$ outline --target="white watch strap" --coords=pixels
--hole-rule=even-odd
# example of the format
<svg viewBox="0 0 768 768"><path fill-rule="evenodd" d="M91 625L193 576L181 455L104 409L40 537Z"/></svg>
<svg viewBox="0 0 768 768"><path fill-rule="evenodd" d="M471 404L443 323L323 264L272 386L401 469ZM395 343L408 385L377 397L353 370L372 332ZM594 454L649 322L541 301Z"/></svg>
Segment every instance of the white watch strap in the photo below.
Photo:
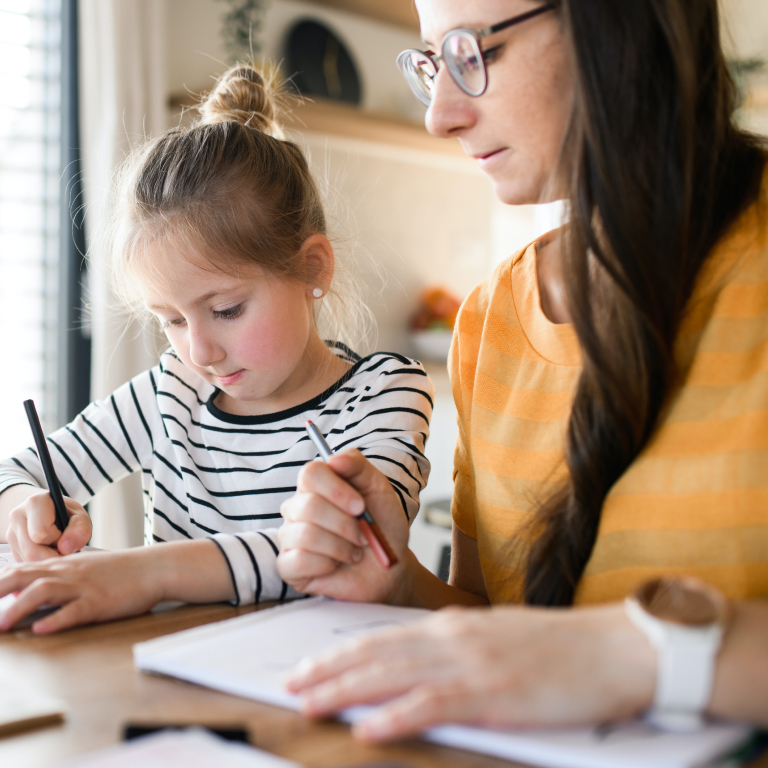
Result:
<svg viewBox="0 0 768 768"><path fill-rule="evenodd" d="M649 713L650 719L661 727L672 730L694 730L702 726L701 713L707 708L712 692L715 662L724 629L719 625L712 625L700 628L692 628L660 620L646 612L635 599L630 597L624 602L629 619L647 636L658 652L657 681L653 707Z"/></svg>

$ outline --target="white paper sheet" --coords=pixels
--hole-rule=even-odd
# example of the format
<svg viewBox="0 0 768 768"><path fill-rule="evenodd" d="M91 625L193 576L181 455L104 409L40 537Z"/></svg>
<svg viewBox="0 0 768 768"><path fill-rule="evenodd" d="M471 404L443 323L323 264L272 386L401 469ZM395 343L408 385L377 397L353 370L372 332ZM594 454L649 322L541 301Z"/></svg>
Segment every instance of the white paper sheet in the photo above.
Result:
<svg viewBox="0 0 768 768"><path fill-rule="evenodd" d="M244 744L226 741L200 729L189 729L182 731L165 731L84 755L56 764L55 768L152 768L299 768L298 764L284 760Z"/></svg>
<svg viewBox="0 0 768 768"><path fill-rule="evenodd" d="M429 612L390 606L336 602L319 597L170 635L133 646L136 666L143 671L173 676L222 691L296 710L299 700L285 691L282 682L286 674L304 657L314 655L354 635L418 620ZM454 725L433 728L424 735L428 740L464 749L553 768L693 768L729 751L749 737L749 728L731 724L711 724L706 730L692 734L663 733L639 722L616 727L532 732L501 731ZM363 716L368 709L358 707L342 713L342 719L351 722Z"/></svg>
<svg viewBox="0 0 768 768"><path fill-rule="evenodd" d="M6 544L0 544L0 569L11 563L15 562L12 554L11 553L10 545Z"/></svg>

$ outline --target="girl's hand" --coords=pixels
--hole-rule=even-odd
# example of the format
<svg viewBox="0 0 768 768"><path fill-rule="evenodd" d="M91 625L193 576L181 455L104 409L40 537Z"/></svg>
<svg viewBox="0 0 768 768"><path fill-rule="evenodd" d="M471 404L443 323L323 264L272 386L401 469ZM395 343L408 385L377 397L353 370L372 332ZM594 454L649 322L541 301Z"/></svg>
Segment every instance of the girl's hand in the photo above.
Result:
<svg viewBox="0 0 768 768"><path fill-rule="evenodd" d="M19 621L44 606L62 606L59 610L35 622L32 626L33 632L40 634L52 633L78 625L111 620L144 613L162 599L158 575L146 560L147 550L138 549L114 553L89 552L39 563L14 565L0 571L0 597L13 593L19 593L16 600L0 617L0 631L8 630Z"/></svg>
<svg viewBox="0 0 768 768"><path fill-rule="evenodd" d="M288 680L288 689L302 694L304 713L320 717L357 704L388 702L353 727L355 735L366 740L377 741L413 735L426 728L445 722L501 727L559 726L605 722L634 716L649 706L653 698L656 673L656 655L646 638L628 619L621 604L598 608L559 610L520 608L474 609L447 609L409 626L361 638L316 659L303 661Z"/></svg>
<svg viewBox="0 0 768 768"><path fill-rule="evenodd" d="M334 456L327 465L317 462L308 463L299 474L296 494L282 505L281 512L285 521L279 532L281 551L277 561L277 568L283 580L304 594L319 594L343 600L374 602L405 602L409 572L413 559L407 547L409 528L403 509L387 478L358 451L350 450ZM375 558L360 531L355 517L368 508L400 561L385 571Z"/></svg>
<svg viewBox="0 0 768 768"><path fill-rule="evenodd" d="M49 491L40 490L27 498L9 513L9 525L6 535L6 539L16 560L30 562L43 560L80 551L90 540L92 533L92 526L90 518L82 505L72 499L63 497L70 517L69 522L64 532L59 531L55 523L55 511Z"/></svg>

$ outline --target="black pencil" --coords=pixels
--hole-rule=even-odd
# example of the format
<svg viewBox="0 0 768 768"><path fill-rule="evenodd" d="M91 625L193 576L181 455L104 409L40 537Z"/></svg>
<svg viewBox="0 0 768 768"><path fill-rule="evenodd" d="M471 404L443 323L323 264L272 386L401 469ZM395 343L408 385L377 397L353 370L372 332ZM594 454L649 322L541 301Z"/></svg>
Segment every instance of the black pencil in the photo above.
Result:
<svg viewBox="0 0 768 768"><path fill-rule="evenodd" d="M39 459L42 465L49 491L54 505L56 526L63 532L68 525L69 517L61 490L47 446L46 441L33 400L24 400L24 405L36 445Z"/></svg>

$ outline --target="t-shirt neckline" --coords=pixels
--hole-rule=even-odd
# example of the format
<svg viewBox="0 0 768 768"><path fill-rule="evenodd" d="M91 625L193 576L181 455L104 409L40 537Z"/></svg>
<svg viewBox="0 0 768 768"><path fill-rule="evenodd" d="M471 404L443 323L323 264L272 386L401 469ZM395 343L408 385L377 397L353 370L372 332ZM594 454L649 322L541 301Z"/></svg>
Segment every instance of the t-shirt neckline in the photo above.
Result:
<svg viewBox="0 0 768 768"><path fill-rule="evenodd" d="M536 257L536 245L544 239L540 238L521 251L513 261L510 278L515 307L523 332L534 350L546 360L556 365L578 367L582 364L580 348L574 327L571 323L555 324L547 318L541 306L541 299L538 284Z"/></svg>
<svg viewBox="0 0 768 768"><path fill-rule="evenodd" d="M215 388L206 402L206 406L210 414L215 418L226 423L242 425L251 425L272 423L291 418L314 409L339 389L353 376L357 373L362 365L373 356L362 358L342 344L329 344L333 351L339 350L345 355L356 361L341 377L323 392L307 401L287 409L267 414L247 415L232 414L224 411L214 404L214 400L221 391L220 388Z"/></svg>

